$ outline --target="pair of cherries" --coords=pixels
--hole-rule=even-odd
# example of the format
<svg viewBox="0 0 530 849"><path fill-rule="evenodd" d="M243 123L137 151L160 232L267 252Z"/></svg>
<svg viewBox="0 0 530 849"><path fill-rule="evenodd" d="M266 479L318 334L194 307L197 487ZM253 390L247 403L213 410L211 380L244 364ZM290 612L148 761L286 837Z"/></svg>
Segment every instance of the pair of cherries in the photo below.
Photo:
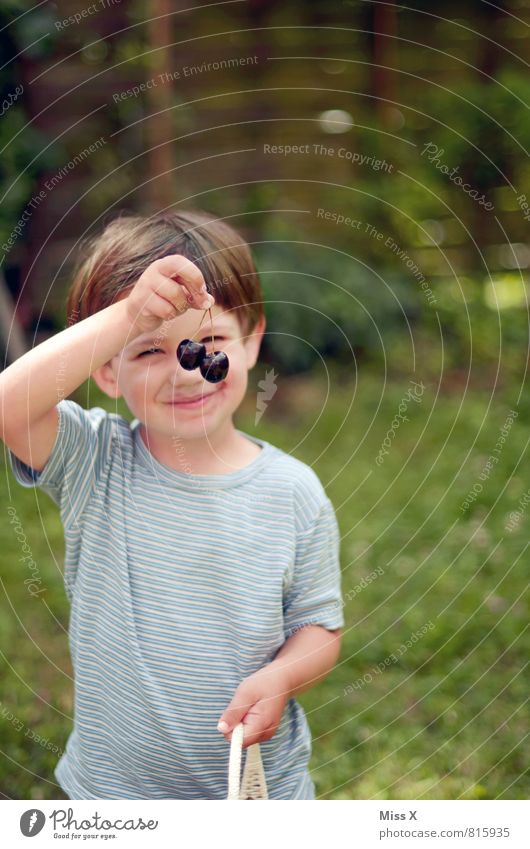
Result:
<svg viewBox="0 0 530 849"><path fill-rule="evenodd" d="M199 368L204 379L212 383L217 383L225 379L229 369L229 360L225 352L219 351L214 351L211 353L206 353L206 348L204 344L188 339L184 339L178 345L176 354L178 361L183 368L190 371ZM212 348L213 346L213 327L211 313L211 309L208 309L212 326Z"/></svg>

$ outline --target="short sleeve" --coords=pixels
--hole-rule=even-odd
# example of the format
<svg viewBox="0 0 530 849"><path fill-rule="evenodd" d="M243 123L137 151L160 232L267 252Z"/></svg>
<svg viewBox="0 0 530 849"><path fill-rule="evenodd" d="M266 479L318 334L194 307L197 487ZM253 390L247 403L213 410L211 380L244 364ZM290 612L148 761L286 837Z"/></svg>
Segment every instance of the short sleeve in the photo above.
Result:
<svg viewBox="0 0 530 849"><path fill-rule="evenodd" d="M48 494L59 506L63 523L66 527L80 518L101 477L108 460L112 443L111 416L103 408L97 407L86 410L72 400L63 399L57 405L59 413L58 431L52 451L44 468L39 473L21 460L11 451L7 450L10 465L17 482L26 487L38 487Z"/></svg>
<svg viewBox="0 0 530 849"><path fill-rule="evenodd" d="M285 638L306 625L320 625L329 630L339 629L344 625L343 606L341 594L340 539L338 524L332 503L327 497L313 522L308 529L298 534L296 548L295 561L288 587L284 592L283 616Z"/></svg>

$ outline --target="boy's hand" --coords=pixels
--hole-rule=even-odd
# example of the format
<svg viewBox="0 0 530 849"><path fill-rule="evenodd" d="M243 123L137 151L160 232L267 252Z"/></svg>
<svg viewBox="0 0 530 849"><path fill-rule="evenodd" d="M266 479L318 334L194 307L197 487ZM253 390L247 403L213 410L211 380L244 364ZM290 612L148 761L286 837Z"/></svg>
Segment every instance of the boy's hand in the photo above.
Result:
<svg viewBox="0 0 530 849"><path fill-rule="evenodd" d="M199 268L184 256L176 254L164 257L151 263L139 278L126 300L127 312L134 327L141 333L157 329L161 323L182 314L189 308L206 309L214 305L214 298L207 293L203 276Z"/></svg>
<svg viewBox="0 0 530 849"><path fill-rule="evenodd" d="M244 728L243 749L253 744L266 741L273 737L279 725L289 694L286 679L281 671L270 669L266 666L244 679L238 687L229 705L223 713L217 727L229 742L231 739L233 729L239 722L243 722ZM222 724L226 723L226 729Z"/></svg>

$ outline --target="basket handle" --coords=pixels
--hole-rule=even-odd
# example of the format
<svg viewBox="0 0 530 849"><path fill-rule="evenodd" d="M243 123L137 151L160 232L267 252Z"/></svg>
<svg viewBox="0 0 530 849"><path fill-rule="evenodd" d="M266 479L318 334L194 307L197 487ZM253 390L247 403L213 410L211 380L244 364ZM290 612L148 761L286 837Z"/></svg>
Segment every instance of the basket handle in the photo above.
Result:
<svg viewBox="0 0 530 849"><path fill-rule="evenodd" d="M255 799L267 799L268 796L259 743L253 744L247 747L245 765L243 777L240 784L240 775L244 726L241 721L233 729L230 746L228 777L228 800Z"/></svg>

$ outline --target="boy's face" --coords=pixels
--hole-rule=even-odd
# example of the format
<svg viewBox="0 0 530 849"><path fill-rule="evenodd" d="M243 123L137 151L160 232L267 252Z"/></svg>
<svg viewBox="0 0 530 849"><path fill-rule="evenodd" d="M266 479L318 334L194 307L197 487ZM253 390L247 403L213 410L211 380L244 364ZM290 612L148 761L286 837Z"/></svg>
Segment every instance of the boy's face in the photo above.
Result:
<svg viewBox="0 0 530 849"><path fill-rule="evenodd" d="M155 431L159 434L184 439L196 439L215 432L230 420L246 395L249 369L255 366L265 326L265 318L261 320L248 337L244 338L235 311L225 311L215 304L211 310L213 329L207 312L198 331L203 311L189 309L182 315L161 324L157 330L142 334L126 344L125 348L108 363L96 370L92 375L100 388L112 397L123 397L132 414L143 423L147 431ZM176 358L177 346L184 338L204 343L207 353L224 350L229 360L229 370L225 379L216 384L206 381L198 368L192 371L184 370ZM197 397L201 399L197 405L181 406L176 402Z"/></svg>

